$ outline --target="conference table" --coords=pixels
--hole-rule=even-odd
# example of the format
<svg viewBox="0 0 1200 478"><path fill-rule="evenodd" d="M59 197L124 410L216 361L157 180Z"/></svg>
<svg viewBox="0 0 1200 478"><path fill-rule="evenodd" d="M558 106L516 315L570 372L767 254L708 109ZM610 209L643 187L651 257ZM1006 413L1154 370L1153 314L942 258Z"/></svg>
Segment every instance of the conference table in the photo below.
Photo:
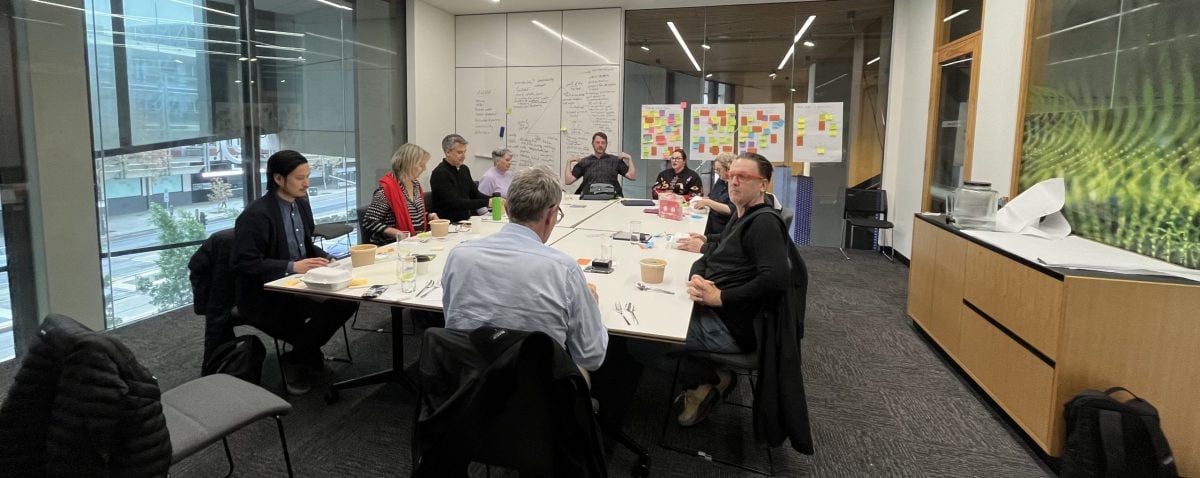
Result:
<svg viewBox="0 0 1200 478"><path fill-rule="evenodd" d="M686 339L692 305L686 291L689 269L701 255L672 248L673 235L703 232L706 217L702 214L686 214L682 220L665 219L646 212L647 206L623 206L619 200L591 201L568 196L560 203L565 216L548 238L547 244L577 259L592 259L600 253L602 243L612 244L613 270L608 274L585 272L586 280L597 288L602 319L610 334L642 339L681 343ZM492 221L490 216L472 217L470 230L451 233L442 238L412 238L400 244L381 247L374 264L352 268L352 277L360 280L354 286L334 291L309 288L301 279L302 274L291 275L265 284L266 290L324 298L376 303L419 310L442 312L442 293L440 282L447 255L457 244L496 234L508 221ZM382 382L401 382L411 386L403 372L403 343L400 332L393 332L393 369L333 384L326 396L327 401L337 401L338 390ZM398 252L433 255L426 269L418 273L415 291L403 292L397 280L396 263ZM665 291L639 290L640 260L646 258L664 259L667 263L663 283L644 285ZM631 221L640 221L642 232L654 236L646 245L612 238L628 229ZM372 285L385 285L389 288L377 298L363 298L362 294ZM337 262L336 267L349 267L350 257ZM400 331L398 324L393 324L393 331ZM425 294L417 295L422 289L428 289Z"/></svg>

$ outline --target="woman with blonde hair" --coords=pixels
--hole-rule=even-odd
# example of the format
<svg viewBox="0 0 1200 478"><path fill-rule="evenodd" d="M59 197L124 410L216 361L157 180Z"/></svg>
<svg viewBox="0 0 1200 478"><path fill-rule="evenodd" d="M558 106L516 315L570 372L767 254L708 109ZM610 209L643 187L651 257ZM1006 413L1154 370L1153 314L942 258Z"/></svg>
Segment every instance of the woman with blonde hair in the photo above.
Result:
<svg viewBox="0 0 1200 478"><path fill-rule="evenodd" d="M418 179L425 169L430 158L430 154L419 146L409 143L400 146L391 158L391 171L379 180L380 187L374 191L371 202L361 219L362 230L367 242L382 245L392 242L400 232L407 232L414 235L427 230L429 221L437 218L436 214L427 213L423 190Z"/></svg>
<svg viewBox="0 0 1200 478"><path fill-rule="evenodd" d="M713 168L719 177L713 183L708 197L705 197L698 201L699 205L710 209L704 234L708 235L721 233L730 219L732 207L728 190L727 174L735 157L732 153L722 153L716 157L713 163Z"/></svg>

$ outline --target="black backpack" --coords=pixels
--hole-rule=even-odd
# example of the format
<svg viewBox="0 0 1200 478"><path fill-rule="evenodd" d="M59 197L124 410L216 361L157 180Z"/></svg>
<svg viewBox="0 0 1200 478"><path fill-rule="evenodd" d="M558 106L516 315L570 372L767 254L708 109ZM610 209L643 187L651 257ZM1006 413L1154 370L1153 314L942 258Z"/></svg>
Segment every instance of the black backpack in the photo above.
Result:
<svg viewBox="0 0 1200 478"><path fill-rule="evenodd" d="M234 376L251 383L256 384L260 383L262 372L262 366L265 359L266 351L264 344L256 335L242 335L217 347L202 367L202 375L209 375L217 373L222 373Z"/></svg>
<svg viewBox="0 0 1200 478"><path fill-rule="evenodd" d="M1174 459L1167 441L1161 429L1158 411L1150 404L1122 387L1114 387L1104 391L1084 390L1065 405L1067 440L1061 471L1061 477L1156 477L1165 478L1178 476ZM1134 397L1126 402L1112 396L1121 390Z"/></svg>

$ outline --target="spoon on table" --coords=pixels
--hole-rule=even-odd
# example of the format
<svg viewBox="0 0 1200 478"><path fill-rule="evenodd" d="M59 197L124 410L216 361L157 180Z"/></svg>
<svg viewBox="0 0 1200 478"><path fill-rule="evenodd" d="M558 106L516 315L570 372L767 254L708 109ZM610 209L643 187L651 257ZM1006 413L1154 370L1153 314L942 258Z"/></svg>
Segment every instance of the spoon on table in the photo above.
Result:
<svg viewBox="0 0 1200 478"><path fill-rule="evenodd" d="M643 283L639 281L635 285L638 290L645 291L651 291L663 293L668 294L674 294L674 292L668 290L652 287L650 287Z"/></svg>

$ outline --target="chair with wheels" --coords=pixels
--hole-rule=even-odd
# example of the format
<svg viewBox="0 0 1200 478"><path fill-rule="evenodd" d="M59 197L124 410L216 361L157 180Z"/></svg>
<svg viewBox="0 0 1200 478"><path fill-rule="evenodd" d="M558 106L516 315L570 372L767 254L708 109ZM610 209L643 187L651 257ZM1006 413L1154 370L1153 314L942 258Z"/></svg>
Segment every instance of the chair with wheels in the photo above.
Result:
<svg viewBox="0 0 1200 478"><path fill-rule="evenodd" d="M94 332L71 318L53 313L45 318L0 410L0 459L11 476L163 476L175 464L219 440L223 442L231 476L235 466L226 437L249 424L270 416L276 421L288 477L294 475L281 417L291 412L290 404L262 388L226 374L215 374L192 380L161 394L155 377L137 362L131 351L110 334Z"/></svg>
<svg viewBox="0 0 1200 478"><path fill-rule="evenodd" d="M849 257L845 250L847 229L849 229L850 247L854 246L854 228L861 228L873 230L886 230L890 234L895 225L887 219L888 209L886 191L881 189L862 189L849 188L845 189L844 202L843 225L839 250L848 261ZM884 253L884 249L880 246L879 251L890 261L894 261L894 249L890 254ZM888 240L889 246L892 241Z"/></svg>

